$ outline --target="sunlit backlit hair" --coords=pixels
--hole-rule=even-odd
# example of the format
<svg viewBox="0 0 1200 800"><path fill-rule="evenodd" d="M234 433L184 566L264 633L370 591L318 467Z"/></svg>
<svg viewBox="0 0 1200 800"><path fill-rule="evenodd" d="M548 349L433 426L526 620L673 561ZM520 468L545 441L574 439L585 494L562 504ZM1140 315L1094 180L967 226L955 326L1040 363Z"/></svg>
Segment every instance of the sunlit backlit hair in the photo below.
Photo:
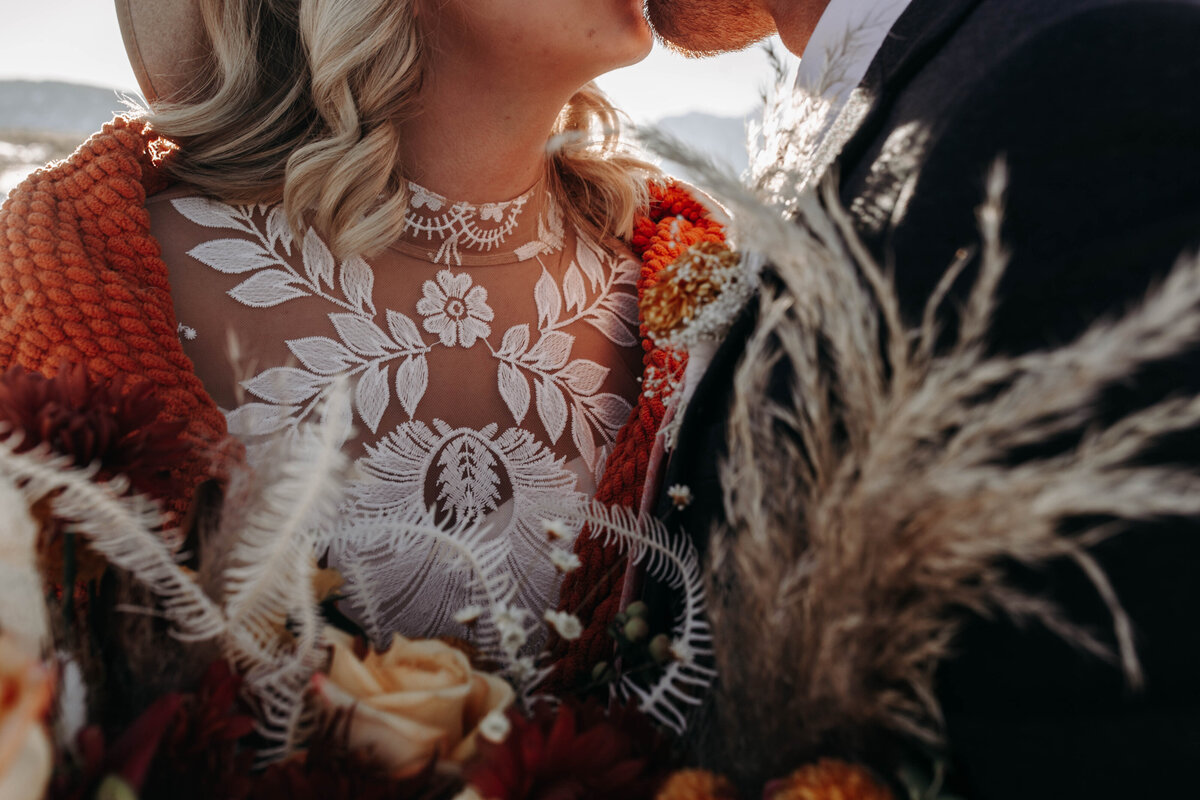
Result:
<svg viewBox="0 0 1200 800"><path fill-rule="evenodd" d="M282 201L293 229L315 224L338 255L377 253L399 235L408 202L398 123L420 113L417 99L423 76L424 46L413 11L415 0L198 0L212 48L211 62L187 99L155 105L149 118L156 129L182 145L166 167L173 177L229 202L270 203ZM646 203L646 181L658 171L623 147L617 111L593 83L577 92L556 120L551 150L550 185L574 223L598 238L628 235L635 213Z"/></svg>

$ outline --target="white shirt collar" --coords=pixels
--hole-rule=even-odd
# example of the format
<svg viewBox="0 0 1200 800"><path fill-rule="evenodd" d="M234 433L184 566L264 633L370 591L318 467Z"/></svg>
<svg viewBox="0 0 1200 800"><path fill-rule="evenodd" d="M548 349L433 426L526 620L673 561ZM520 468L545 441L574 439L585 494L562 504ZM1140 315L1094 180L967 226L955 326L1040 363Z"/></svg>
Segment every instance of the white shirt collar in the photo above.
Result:
<svg viewBox="0 0 1200 800"><path fill-rule="evenodd" d="M786 80L768 100L756 147L752 148L750 173L752 179L780 197L792 197L824 172L841 147L829 143L830 134L895 23L910 4L910 0L831 0L798 62L792 57Z"/></svg>
<svg viewBox="0 0 1200 800"><path fill-rule="evenodd" d="M890 31L909 4L911 0L831 0L814 31L800 60L795 85L818 91L840 107L852 91L864 78L871 63Z"/></svg>

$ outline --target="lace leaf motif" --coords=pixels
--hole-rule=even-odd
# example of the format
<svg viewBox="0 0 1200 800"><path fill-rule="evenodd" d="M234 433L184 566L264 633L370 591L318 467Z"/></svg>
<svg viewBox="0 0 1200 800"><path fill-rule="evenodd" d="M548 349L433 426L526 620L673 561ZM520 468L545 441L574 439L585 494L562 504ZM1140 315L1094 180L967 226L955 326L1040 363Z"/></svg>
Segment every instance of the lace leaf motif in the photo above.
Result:
<svg viewBox="0 0 1200 800"><path fill-rule="evenodd" d="M373 433L377 431L380 422L389 402L388 367L382 367L377 363L371 363L360 377L355 389L355 405L364 422Z"/></svg>
<svg viewBox="0 0 1200 800"><path fill-rule="evenodd" d="M566 309L569 311L573 309L582 310L586 302L586 292L581 271L576 264L572 263L567 270L563 282L563 291L566 301Z"/></svg>
<svg viewBox="0 0 1200 800"><path fill-rule="evenodd" d="M242 213L243 210L209 198L199 197L186 197L171 201L173 207L186 218L202 227L230 229L251 232L247 214Z"/></svg>
<svg viewBox="0 0 1200 800"><path fill-rule="evenodd" d="M395 382L397 395L406 413L412 418L415 414L417 406L427 390L429 381L429 372L426 358L422 356L413 356L406 359L397 369Z"/></svg>
<svg viewBox="0 0 1200 800"><path fill-rule="evenodd" d="M317 335L288 341L287 346L305 368L271 368L242 384L249 392L267 403L246 403L228 416L231 431L242 436L276 432L309 416L339 378L357 379L353 396L355 409L363 422L375 433L390 401L389 361L403 358L396 375L397 398L411 418L428 386L428 369L424 355L428 350L411 318L388 309L386 333L373 320L377 312L373 301L374 273L361 257L346 258L340 265L315 230L306 230L300 251L303 272L297 271L288 261L293 240L282 209L277 206L266 212L265 229L255 222L255 206L236 207L206 198L181 198L171 203L187 219L206 227L232 229L251 236L255 239L226 238L207 241L188 251L196 260L226 274L254 273L228 292L235 300L250 307L267 308L306 296L321 298L344 310L327 315L340 340Z"/></svg>
<svg viewBox="0 0 1200 800"><path fill-rule="evenodd" d="M501 362L498 368L498 389L509 410L512 414L515 422L519 425L524 419L528 411L531 399L531 392L528 379L516 367L509 363Z"/></svg>
<svg viewBox="0 0 1200 800"><path fill-rule="evenodd" d="M536 283L534 293L538 316L539 328L543 329L558 322L562 309L562 301L557 284L547 271L543 268L541 275Z"/></svg>
<svg viewBox="0 0 1200 800"><path fill-rule="evenodd" d="M402 346L415 350L424 347L424 343L413 320L404 314L388 309L386 315L389 329L395 341Z"/></svg>
<svg viewBox="0 0 1200 800"><path fill-rule="evenodd" d="M543 378L536 383L536 402L539 415L553 443L557 443L565 428L568 417L568 409L565 397L560 389L548 378Z"/></svg>
<svg viewBox="0 0 1200 800"><path fill-rule="evenodd" d="M598 447L595 438L598 431L610 442L633 407L618 395L598 393L610 369L587 359L570 359L576 337L560 329L584 320L618 346L636 346L635 327L639 319L635 294L613 290L618 286L636 284L639 268L634 260L601 254L583 237L578 238L574 260L566 267L561 288L544 268L534 288L540 336L530 348L530 326L521 324L508 329L494 355L499 361L497 376L498 389L518 425L527 414L533 393L538 414L553 444L558 442L570 421L573 442L593 473L601 471L608 446Z"/></svg>
<svg viewBox="0 0 1200 800"><path fill-rule="evenodd" d="M327 316L343 342L350 348L360 355L370 357L386 355L390 351L397 350L401 347L370 320L356 314L340 313L332 313Z"/></svg>
<svg viewBox="0 0 1200 800"><path fill-rule="evenodd" d="M312 336L287 341L287 345L290 351L310 370L322 375L336 375L355 365L364 363L363 359L353 354L348 348L329 338L320 336Z"/></svg>
<svg viewBox="0 0 1200 800"><path fill-rule="evenodd" d="M278 405L302 403L318 392L329 381L321 376L293 367L277 367L265 370L254 377L243 382L243 388L268 402Z"/></svg>
<svg viewBox="0 0 1200 800"><path fill-rule="evenodd" d="M256 243L241 239L226 238L206 241L189 250L189 254L206 265L226 274L239 274L261 269L278 263L266 250Z"/></svg>

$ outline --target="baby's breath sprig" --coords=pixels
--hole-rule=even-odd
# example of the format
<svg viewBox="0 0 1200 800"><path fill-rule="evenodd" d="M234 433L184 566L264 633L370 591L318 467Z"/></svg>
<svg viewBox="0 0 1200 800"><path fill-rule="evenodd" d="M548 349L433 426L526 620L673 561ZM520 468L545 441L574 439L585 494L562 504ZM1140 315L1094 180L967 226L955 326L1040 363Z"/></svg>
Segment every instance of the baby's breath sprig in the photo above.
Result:
<svg viewBox="0 0 1200 800"><path fill-rule="evenodd" d="M643 319L650 337L659 347L685 350L701 341L715 342L723 338L755 290L757 283L756 259L746 259L723 243L701 242L687 249L670 265L664 268L656 285L645 290L640 305Z"/></svg>

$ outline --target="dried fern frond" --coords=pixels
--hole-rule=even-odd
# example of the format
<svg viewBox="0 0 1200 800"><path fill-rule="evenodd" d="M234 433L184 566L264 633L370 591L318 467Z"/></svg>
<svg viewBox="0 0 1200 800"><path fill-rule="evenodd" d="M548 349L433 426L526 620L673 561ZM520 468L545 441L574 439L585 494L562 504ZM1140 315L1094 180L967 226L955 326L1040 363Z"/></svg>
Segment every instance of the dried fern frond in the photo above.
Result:
<svg viewBox="0 0 1200 800"><path fill-rule="evenodd" d="M588 503L552 511L578 529L589 526L594 536L602 536L605 547L616 545L627 552L631 563L643 567L647 574L676 591L683 601L672 632L672 650L677 656L666 665L661 676L648 687L643 687L625 675L613 689L620 699L634 698L643 712L681 734L687 728L689 711L701 704L716 675L710 664L713 654L713 642L705 612L704 585L695 548L686 537L675 536L656 518L622 506L609 506L593 499Z"/></svg>
<svg viewBox="0 0 1200 800"><path fill-rule="evenodd" d="M1129 621L1089 547L1135 522L1170 516L1200 516L1200 475L1139 460L1163 435L1200 426L1200 397L1172 399L1114 420L1100 418L1097 401L1105 390L1147 365L1179 354L1200 341L1200 259L1186 258L1142 304L1115 321L1097 323L1071 344L1015 357L989 356L985 347L996 290L1007 259L999 238L1004 172L997 167L981 210L982 266L950 349L937 351L937 307L946 292L935 292L921 326L913 331L902 322L894 289L856 239L832 189L797 199L798 224L779 229L768 206L752 210L773 235L761 241L783 286L761 297L760 320L737 371L722 478L728 528L714 537L707 579L719 682L715 724L724 739L723 764L750 781L776 775L831 746L864 747L872 736L897 733L932 743L939 738L941 715L933 690L934 670L948 655L965 609L1039 622L1073 644L1117 662L1132 686L1142 679ZM1117 654L1042 598L1029 596L1011 584L1006 563L1037 567L1062 558L1076 562L1111 611ZM1076 444L1048 447L1074 434ZM771 393L782 377L788 391Z"/></svg>
<svg viewBox="0 0 1200 800"><path fill-rule="evenodd" d="M176 626L175 635L184 641L199 641L219 637L226 629L224 614L217 605L176 562L175 555L167 543L175 537L162 529L169 518L156 502L138 495L127 495L128 482L120 477L107 481L95 481L96 468L78 469L71 467L69 459L52 455L44 446L21 454L16 452L17 436L0 442L0 474L17 484L29 504L49 495L55 516L68 523L66 531L87 536L91 547L113 564L129 572L159 597L163 612Z"/></svg>
<svg viewBox="0 0 1200 800"><path fill-rule="evenodd" d="M227 494L218 530L212 535L223 550L220 578L228 629L221 643L224 654L244 678L244 689L257 707L262 735L272 744L260 754L267 760L288 755L303 741L309 719L305 695L311 675L323 663L322 619L312 591L315 556L336 515L344 491L348 461L342 450L342 422L348 401L345 389L331 394L318 424L300 426L293 435L277 440L258 473L237 475Z"/></svg>

